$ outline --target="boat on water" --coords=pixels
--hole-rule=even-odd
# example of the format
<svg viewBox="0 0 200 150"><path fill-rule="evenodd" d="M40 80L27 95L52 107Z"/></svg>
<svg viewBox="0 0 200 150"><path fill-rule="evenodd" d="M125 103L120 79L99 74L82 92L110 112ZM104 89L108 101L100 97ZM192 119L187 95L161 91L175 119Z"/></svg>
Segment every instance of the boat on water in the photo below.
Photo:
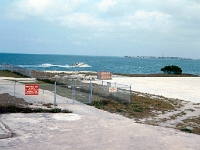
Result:
<svg viewBox="0 0 200 150"><path fill-rule="evenodd" d="M79 63L76 63L72 65L69 66L71 67L83 67L87 65L88 64L86 64L82 62L77 62Z"/></svg>

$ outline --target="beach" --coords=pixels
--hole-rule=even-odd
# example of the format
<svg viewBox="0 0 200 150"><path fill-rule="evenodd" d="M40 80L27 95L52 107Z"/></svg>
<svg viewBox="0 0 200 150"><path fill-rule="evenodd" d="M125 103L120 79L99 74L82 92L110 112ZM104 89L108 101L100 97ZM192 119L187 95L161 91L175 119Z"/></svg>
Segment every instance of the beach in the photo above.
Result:
<svg viewBox="0 0 200 150"><path fill-rule="evenodd" d="M0 119L1 123L0 135L3 137L14 134L14 136L9 138L0 139L0 149L32 149L36 147L39 149L139 149L156 149L154 150L164 149L177 150L175 149L187 150L185 149L197 150L200 145L199 141L200 139L199 135L191 134L170 128L160 127L137 123L134 119L129 119L120 115L107 112L78 102L74 104L64 103L67 101L73 101L69 99L57 95L58 107L67 109L72 111L72 114L49 114L45 113L37 114L23 114L19 113L13 114L2 114ZM157 94L165 96L170 93L169 97L180 98L184 98L183 100L189 100L188 97L193 97L193 93L185 93L190 87L196 87L189 90L196 92L195 99L196 103L200 97L198 94L199 88L198 78L144 78L117 77L110 80L120 83L132 83L132 89L141 92L148 92L152 94ZM27 102L33 101L40 102L42 97L30 97L30 99L25 98ZM5 89L1 87L1 93L9 93L13 96L8 87ZM5 78L0 80L1 84L13 81L5 81ZM48 92L49 100L53 96L53 92ZM200 114L197 110L193 115L198 115ZM181 97L181 92L184 92ZM21 93L22 98L24 93ZM167 85L174 85L172 87ZM152 86L152 93L150 90ZM197 109L199 110L199 105Z"/></svg>

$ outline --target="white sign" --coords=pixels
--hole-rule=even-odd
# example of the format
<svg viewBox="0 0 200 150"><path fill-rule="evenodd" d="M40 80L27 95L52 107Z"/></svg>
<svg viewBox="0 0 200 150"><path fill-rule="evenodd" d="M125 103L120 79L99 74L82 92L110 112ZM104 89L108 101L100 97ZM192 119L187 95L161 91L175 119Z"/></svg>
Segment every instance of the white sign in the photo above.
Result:
<svg viewBox="0 0 200 150"><path fill-rule="evenodd" d="M114 93L117 92L117 88L115 87L109 87L109 91L110 93Z"/></svg>

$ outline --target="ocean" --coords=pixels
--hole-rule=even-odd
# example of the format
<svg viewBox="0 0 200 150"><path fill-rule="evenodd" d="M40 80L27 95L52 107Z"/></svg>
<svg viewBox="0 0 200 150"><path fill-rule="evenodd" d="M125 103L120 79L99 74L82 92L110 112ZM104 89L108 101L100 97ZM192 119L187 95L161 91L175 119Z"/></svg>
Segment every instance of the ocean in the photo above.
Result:
<svg viewBox="0 0 200 150"><path fill-rule="evenodd" d="M191 74L200 75L200 60L186 59L169 59L157 58L159 59L153 58L129 58L122 56L123 57L105 56L90 56L68 55L59 55L37 54L20 54L4 53L0 53L0 64L10 64L15 65L33 70L64 71L92 71L96 72L101 71L108 71L113 73L132 74L146 74L163 73L160 69L168 65L176 65L180 67L183 71L182 73L186 73ZM74 66L72 65L79 62L85 63L81 66Z"/></svg>

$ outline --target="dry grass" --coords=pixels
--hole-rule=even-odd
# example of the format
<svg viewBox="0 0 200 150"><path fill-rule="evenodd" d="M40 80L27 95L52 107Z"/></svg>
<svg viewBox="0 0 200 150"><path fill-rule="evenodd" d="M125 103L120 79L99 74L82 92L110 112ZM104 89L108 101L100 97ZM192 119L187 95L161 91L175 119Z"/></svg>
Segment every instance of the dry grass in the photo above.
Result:
<svg viewBox="0 0 200 150"><path fill-rule="evenodd" d="M177 124L176 127L178 129L186 132L198 134L200 135L200 116L196 116L198 117L193 117L182 120L182 123Z"/></svg>
<svg viewBox="0 0 200 150"><path fill-rule="evenodd" d="M179 118L183 117L187 114L185 111L190 111L192 112L196 110L192 109L188 109L184 111L183 111L179 108L184 108L184 104L182 100L165 98L166 97L152 95L143 93L135 92L133 92L130 104L124 103L119 103L111 99L107 99L95 101L93 101L91 105L94 106L99 109L103 109L104 110L112 113L116 113L132 119L136 119L134 120L139 123L143 123L156 126L160 126L158 125L166 122L166 127L171 127L167 125L167 122L171 120L179 120ZM199 134L200 136L200 115L199 117L195 117L182 120L181 123L175 123L173 128L177 129L181 131L190 133ZM173 113L170 116L161 118L157 118L160 114L166 116L164 115L168 113Z"/></svg>
<svg viewBox="0 0 200 150"><path fill-rule="evenodd" d="M136 94L132 94L130 104L124 103L119 103L115 101L110 99L95 101L93 101L91 105L92 105L100 109L102 109L113 113L117 113L127 117L132 118L138 119L152 117L160 113L164 113L167 111L171 111L175 110L176 106L175 106L166 100L158 99L160 98L155 98L153 99L149 97L139 96Z"/></svg>
<svg viewBox="0 0 200 150"><path fill-rule="evenodd" d="M41 105L44 106L48 108L52 108L53 104L51 103L46 103Z"/></svg>
<svg viewBox="0 0 200 150"><path fill-rule="evenodd" d="M12 77L19 78L23 78L23 76L17 74L9 71L4 70L0 70L0 77Z"/></svg>

